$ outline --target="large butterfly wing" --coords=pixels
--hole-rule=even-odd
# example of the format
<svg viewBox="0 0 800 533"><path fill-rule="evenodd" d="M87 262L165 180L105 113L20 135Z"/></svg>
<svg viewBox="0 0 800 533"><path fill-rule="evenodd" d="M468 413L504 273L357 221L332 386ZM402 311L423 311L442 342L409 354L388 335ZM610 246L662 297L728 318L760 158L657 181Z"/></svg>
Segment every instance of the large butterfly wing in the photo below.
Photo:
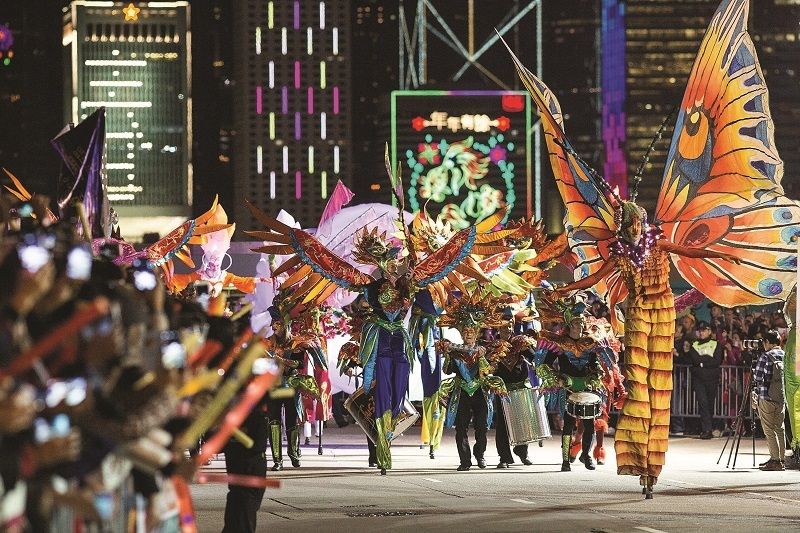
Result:
<svg viewBox="0 0 800 533"><path fill-rule="evenodd" d="M686 247L699 247L736 256L740 261L739 265L718 259L696 259L673 255L676 267L684 278L694 287L722 306L755 305L785 300L796 283L797 269L797 243L792 241L800 236L800 207L792 200L781 198L775 204L757 205L733 215L726 215L689 222L667 223L663 227L671 241Z"/></svg>
<svg viewBox="0 0 800 533"><path fill-rule="evenodd" d="M797 232L800 210L795 203L786 199L781 184L783 165L774 143L774 126L769 109L767 89L754 47L746 28L749 6L748 0L724 0L714 15L696 58L681 106L668 157L656 214L670 240L683 246L708 249L737 256L743 264L735 265L715 259L674 258L676 266L685 279L715 301L723 305L756 304L784 298L793 285L797 259L791 239Z"/></svg>
<svg viewBox="0 0 800 533"><path fill-rule="evenodd" d="M584 278L598 271L609 257L608 246L617 229L614 219L614 209L608 197L599 187L589 168L581 161L570 153L571 145L563 130L563 117L559 103L550 89L524 66L509 48L517 72L538 108L547 145L549 157L559 191L566 207L565 224L570 248L577 260L574 276L576 280ZM619 276L611 276L593 288L601 298L606 299L612 308L628 295Z"/></svg>
<svg viewBox="0 0 800 533"><path fill-rule="evenodd" d="M545 136L550 160L558 188L566 207L565 226L572 239L591 242L610 238L615 234L614 211L609 200L599 187L589 168L581 161L569 153L571 145L563 130L563 118L559 102L549 88L523 65L509 48L517 72L539 110L542 126Z"/></svg>
<svg viewBox="0 0 800 533"><path fill-rule="evenodd" d="M749 0L726 0L720 5L709 26L695 61L680 108L665 169L655 220L662 222L687 221L735 213L756 204L768 203L783 195L781 184L783 165L774 143L774 125L770 115L767 90L752 41L746 30Z"/></svg>

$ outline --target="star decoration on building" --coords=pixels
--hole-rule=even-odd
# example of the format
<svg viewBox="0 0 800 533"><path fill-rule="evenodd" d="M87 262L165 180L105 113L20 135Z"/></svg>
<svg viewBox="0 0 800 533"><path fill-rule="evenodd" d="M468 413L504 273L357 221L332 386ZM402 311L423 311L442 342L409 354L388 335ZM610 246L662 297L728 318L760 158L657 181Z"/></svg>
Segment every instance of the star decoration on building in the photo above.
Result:
<svg viewBox="0 0 800 533"><path fill-rule="evenodd" d="M132 1L128 6L123 9L122 11L125 16L125 21L137 21L140 13L141 9L135 6Z"/></svg>

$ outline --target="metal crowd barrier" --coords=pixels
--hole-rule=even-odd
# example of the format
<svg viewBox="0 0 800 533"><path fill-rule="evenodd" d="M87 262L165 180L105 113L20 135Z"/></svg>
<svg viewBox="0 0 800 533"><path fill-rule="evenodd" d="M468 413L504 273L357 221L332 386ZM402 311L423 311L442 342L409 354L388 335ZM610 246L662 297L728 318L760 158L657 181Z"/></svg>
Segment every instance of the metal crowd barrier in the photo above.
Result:
<svg viewBox="0 0 800 533"><path fill-rule="evenodd" d="M717 419L735 419L743 402L748 404L749 411L749 399L745 397L744 387L750 372L749 367L739 366L722 366L719 385L712 416ZM671 409L672 416L691 417L700 417L692 382L691 365L675 365L673 373L673 389Z"/></svg>

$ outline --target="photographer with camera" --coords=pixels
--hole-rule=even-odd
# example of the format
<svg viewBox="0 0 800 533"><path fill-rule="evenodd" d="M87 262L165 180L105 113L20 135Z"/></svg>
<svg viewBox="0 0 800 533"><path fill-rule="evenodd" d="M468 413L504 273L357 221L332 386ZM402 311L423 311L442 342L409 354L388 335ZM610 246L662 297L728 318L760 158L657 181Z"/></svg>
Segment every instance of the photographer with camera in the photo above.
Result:
<svg viewBox="0 0 800 533"><path fill-rule="evenodd" d="M712 421L714 404L719 386L721 371L720 367L723 359L723 345L713 338L711 328L707 322L701 321L698 325L699 338L692 343L690 353L692 364L692 382L697 399L700 416L701 430L700 439L712 439Z"/></svg>
<svg viewBox="0 0 800 533"><path fill-rule="evenodd" d="M781 471L785 469L784 464L785 441L784 436L784 399L783 372L784 352L780 347L780 334L772 328L763 335L763 348L757 360L753 375L754 387L752 394L752 407L757 410L767 442L770 454L770 459L758 467L764 471Z"/></svg>

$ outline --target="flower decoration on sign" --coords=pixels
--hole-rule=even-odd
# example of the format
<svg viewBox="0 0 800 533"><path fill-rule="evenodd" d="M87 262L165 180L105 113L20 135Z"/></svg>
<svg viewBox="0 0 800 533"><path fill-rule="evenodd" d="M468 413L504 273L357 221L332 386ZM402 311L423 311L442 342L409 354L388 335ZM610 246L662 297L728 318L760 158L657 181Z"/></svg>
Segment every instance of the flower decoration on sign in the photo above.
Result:
<svg viewBox="0 0 800 533"><path fill-rule="evenodd" d="M424 142L417 144L417 150L406 150L406 165L411 171L409 198L412 209L418 211L422 203L427 202L441 205L440 215L456 229L463 229L473 221L485 218L504 206L513 207L515 201L514 180L514 164L508 160L516 148L513 142L507 141L502 133L489 134L485 143L477 141L473 135L452 144L444 138L435 143L432 134L425 135ZM503 187L498 188L498 173Z"/></svg>

